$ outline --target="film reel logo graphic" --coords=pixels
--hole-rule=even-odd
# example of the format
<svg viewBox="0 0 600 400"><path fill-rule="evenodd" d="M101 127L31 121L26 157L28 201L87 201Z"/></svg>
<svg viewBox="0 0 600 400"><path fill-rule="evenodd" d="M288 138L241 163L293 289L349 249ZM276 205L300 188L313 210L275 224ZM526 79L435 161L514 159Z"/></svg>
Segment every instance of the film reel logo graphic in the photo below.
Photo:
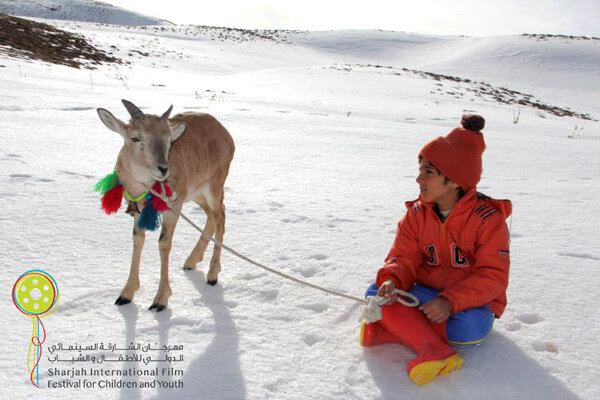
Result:
<svg viewBox="0 0 600 400"><path fill-rule="evenodd" d="M32 270L23 274L18 278L13 287L13 301L16 307L24 314L32 318L33 324L32 332L27 359L27 364L30 375L30 379L33 385L39 388L39 363L41 359L42 351L42 345L46 339L46 332L43 324L39 318L52 314L58 304L59 298L59 293L58 286L52 276L46 272L41 270ZM40 327L44 337L40 340ZM31 359L33 366L29 367Z"/></svg>

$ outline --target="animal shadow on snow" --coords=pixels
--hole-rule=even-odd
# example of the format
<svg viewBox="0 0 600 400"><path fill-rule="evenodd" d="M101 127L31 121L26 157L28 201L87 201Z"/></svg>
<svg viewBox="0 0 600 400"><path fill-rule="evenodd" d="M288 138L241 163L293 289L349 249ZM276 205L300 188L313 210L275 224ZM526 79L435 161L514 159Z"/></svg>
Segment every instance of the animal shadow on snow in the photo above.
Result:
<svg viewBox="0 0 600 400"><path fill-rule="evenodd" d="M207 285L204 274L196 270L192 270L185 273L201 296L200 301L210 309L215 321L215 328L214 337L203 353L190 363L186 369L183 379L183 390L169 390L165 398L170 400L177 399L189 399L191 392L196 399L209 399L213 398L226 399L243 399L247 397L239 356L239 336L238 329L234 322L229 309L225 304L222 286L218 284L214 286Z"/></svg>
<svg viewBox="0 0 600 400"><path fill-rule="evenodd" d="M125 335L124 348L126 348L132 343L137 343L137 339L136 335L137 329L137 322L139 315L139 311L138 307L130 306L132 307L117 307L117 309L124 319L125 325ZM119 400L134 400L141 399L141 394L140 389L133 389L123 388L120 393ZM121 380L128 382L133 382L137 383L136 387L139 385L140 381L139 377L135 376L123 376ZM123 370L135 367L140 368L143 366L128 362L123 364ZM134 356L136 351L130 350L125 353L128 356Z"/></svg>
<svg viewBox="0 0 600 400"><path fill-rule="evenodd" d="M186 275L201 296L201 303L209 307L215 319L215 330L213 340L206 348L203 354L189 364L185 370L183 377L175 377L183 381L183 389L158 388L152 398L157 399L189 399L192 392L193 398L202 399L218 398L223 399L246 399L245 382L242 375L239 357L239 334L228 308L224 303L223 289L220 285L212 286L207 285L204 274L199 271L187 271ZM117 307L125 322L125 338L124 343L125 349L132 343L137 343L137 322L139 314L139 307ZM172 320L172 310L168 308L159 313L155 313L154 317L158 323L159 347L169 346L169 329L175 325ZM123 388L120 393L119 400L137 400L143 397L140 389L133 389ZM174 382L174 377L163 375L158 378L164 382ZM123 377L124 381L140 383L140 378L135 377ZM126 368L138 367L142 369L146 366L127 363ZM157 354L152 354L158 358L164 357L166 353L161 351ZM126 352L127 355L135 355L135 350Z"/></svg>
<svg viewBox="0 0 600 400"><path fill-rule="evenodd" d="M119 307L117 308L123 317L125 322L125 349L131 344L137 344L137 322L139 314L139 307ZM172 309L167 309L162 312L153 314L158 324L158 331L159 337L158 344L158 348L169 345L169 330L172 325ZM120 394L119 400L136 400L142 398L142 394L139 388L140 380L138 376L124 376L123 380L127 382L135 382L134 388L122 388ZM174 397L172 394L176 389L164 388L161 387L157 389L157 398L161 399ZM134 363L127 362L122 369L125 370L134 367L141 369L148 368L151 364L147 366L138 362ZM161 359L169 354L162 350L152 354L155 359ZM173 377L168 375L162 375L157 378L164 382L169 383L173 382ZM124 355L131 356L136 356L136 350L128 350ZM158 368L164 368L163 364L157 364Z"/></svg>
<svg viewBox="0 0 600 400"><path fill-rule="evenodd" d="M457 350L466 361L462 370L453 373L447 377L442 377L424 387L419 387L411 382L405 369L407 363L415 354L396 344L388 344L364 349L363 353L367 367L375 383L381 392L381 399L398 399L401 392L402 398L423 400L428 399L528 399L575 400L580 398L549 373L546 369L528 356L507 337L494 331L483 345Z"/></svg>

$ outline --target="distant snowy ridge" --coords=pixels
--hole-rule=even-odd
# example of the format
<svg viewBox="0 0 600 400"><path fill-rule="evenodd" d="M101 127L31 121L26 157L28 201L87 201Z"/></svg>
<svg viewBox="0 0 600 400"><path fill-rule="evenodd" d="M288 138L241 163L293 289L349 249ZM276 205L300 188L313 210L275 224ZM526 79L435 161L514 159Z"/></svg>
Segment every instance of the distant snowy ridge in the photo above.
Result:
<svg viewBox="0 0 600 400"><path fill-rule="evenodd" d="M0 0L0 13L11 15L47 19L79 21L131 26L154 25L160 25L166 23L166 21L127 10L104 3L92 0L38 0L34 1L26 0Z"/></svg>

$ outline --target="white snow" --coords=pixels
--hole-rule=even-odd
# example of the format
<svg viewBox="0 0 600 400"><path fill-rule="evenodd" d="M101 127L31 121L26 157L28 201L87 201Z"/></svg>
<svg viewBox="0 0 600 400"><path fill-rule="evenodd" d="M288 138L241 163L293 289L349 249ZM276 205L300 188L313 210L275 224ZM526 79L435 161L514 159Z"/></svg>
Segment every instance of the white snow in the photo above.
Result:
<svg viewBox="0 0 600 400"><path fill-rule="evenodd" d="M373 31L279 32L277 40L249 39L248 33L187 26L137 28L55 20L52 25L83 34L105 51L116 45L116 54L133 64L125 66L106 65L92 71L11 58L0 52L0 161L1 281L3 323L0 398L21 399L493 399L597 399L600 355L597 295L600 282L600 239L596 196L600 191L600 135L598 122L554 115L521 105L518 124L512 123L519 106L497 103L468 91L470 84L427 78L401 68L430 71L484 82L534 95L539 101L600 117L599 42L553 38L544 41L522 36L474 39ZM466 361L464 369L421 388L411 383L404 369L412 352L396 344L364 349L358 345L360 304L302 287L265 272L224 252L218 286L210 287L204 282L212 245L196 272L183 272L182 266L199 235L181 220L175 235L169 270L173 292L168 309L159 313L147 311L159 283L158 233L148 233L141 268L141 287L132 304L118 307L113 304L128 276L131 251L131 218L122 212L109 218L99 210L99 196L91 189L98 179L111 171L123 139L103 127L94 109L101 106L126 119L120 98L133 101L148 113L162 114L173 103L176 112L196 110L213 114L229 129L236 143L236 153L226 185L227 224L225 243L254 259L310 282L360 297L373 280L391 244L405 201L417 198L417 152L425 142L456 127L463 111L472 110L486 117L484 171L480 192L513 201L511 274L507 309L484 346L459 351ZM63 359L80 353L63 351L50 354L51 346L97 344L183 345L184 361L170 363L185 374L158 378L184 384L180 389L98 389L48 388L48 382L65 380L49 376L48 369L99 368L93 364L49 361L57 354ZM19 274L38 267L54 276L62 293L57 311L43 319L47 333L40 369L40 390L30 384L26 363L32 321L16 309L8 297ZM165 362L108 364L100 367L114 369L164 367ZM202 211L188 203L184 210L201 227L205 219ZM82 355L114 357L110 351L89 350ZM147 376L129 380L145 383Z"/></svg>
<svg viewBox="0 0 600 400"><path fill-rule="evenodd" d="M102 2L93 0L0 0L0 13L18 16L60 20L77 21L139 26L144 25L160 25L169 22L131 11Z"/></svg>

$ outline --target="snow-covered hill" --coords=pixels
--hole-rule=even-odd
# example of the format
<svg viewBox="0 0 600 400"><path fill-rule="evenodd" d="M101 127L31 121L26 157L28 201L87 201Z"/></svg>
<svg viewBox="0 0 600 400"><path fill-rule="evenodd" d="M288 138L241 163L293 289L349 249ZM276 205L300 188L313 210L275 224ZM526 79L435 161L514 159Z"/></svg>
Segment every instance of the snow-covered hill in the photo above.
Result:
<svg viewBox="0 0 600 400"><path fill-rule="evenodd" d="M77 21L102 23L106 24L127 25L139 26L140 25L160 25L165 23L165 21L117 7L103 2L91 0L0 0L0 13L18 16L48 19Z"/></svg>
<svg viewBox="0 0 600 400"><path fill-rule="evenodd" d="M370 62L399 67L404 67L480 81L484 81L493 85L523 91L550 101L557 101L576 92L577 96L572 99L571 106L585 112L600 113L600 101L597 95L600 91L600 38L572 37L545 35L523 35L477 38L452 36L448 37L380 31L331 31L291 35L290 40L327 53L370 60ZM569 75L570 79L564 79L564 75Z"/></svg>
<svg viewBox="0 0 600 400"><path fill-rule="evenodd" d="M21 399L270 399L597 399L600 358L598 308L593 296L600 282L600 232L594 195L600 191L600 122L556 114L527 104L529 100L600 117L600 99L589 95L597 86L597 42L554 37L542 42L526 36L475 39L374 31L311 32L246 30L191 26L130 27L79 22L51 21L56 27L85 35L92 44L125 61L88 70L13 58L0 50L0 150L1 292L6 295L0 305L3 321L0 398ZM219 284L213 288L204 283L208 259L190 273L180 269L199 235L181 220L175 235L170 266L172 295L168 309L158 314L147 310L156 291L159 273L157 233L148 233L142 260L141 287L132 304L120 307L112 305L128 276L131 251L131 218L123 212L109 217L101 214L93 184L112 169L123 139L103 126L94 109L102 106L125 120L121 99L130 99L149 113L161 113L172 103L176 112L195 110L213 114L229 129L236 143L236 153L226 185L227 227L224 241L246 255L310 282L358 296L373 279L393 240L396 224L404 210L404 201L416 198L417 152L425 142L454 128L463 112L478 112L486 117L483 193L513 200L511 271L508 308L484 346L460 351L467 362L463 370L420 389L411 383L403 370L412 353L394 344L363 350L358 344L360 305L292 284L224 253ZM39 391L30 384L26 363L32 321L17 311L8 296L18 275L36 267L53 274L62 292L57 310L43 320L48 334L41 363ZM131 345L183 345L183 360L170 363L181 375L158 374L160 380L183 388L138 387L153 378L138 376L109 378L138 383L137 388L51 388L49 382L99 382L108 378L56 376L55 371L155 369L167 355L153 353L148 365L138 360L93 366L84 356L98 358L132 354L107 350L109 344L124 350ZM183 211L202 227L204 213L189 203ZM57 349L61 346L82 346L81 356ZM505 103L496 98L512 96L525 103Z"/></svg>

